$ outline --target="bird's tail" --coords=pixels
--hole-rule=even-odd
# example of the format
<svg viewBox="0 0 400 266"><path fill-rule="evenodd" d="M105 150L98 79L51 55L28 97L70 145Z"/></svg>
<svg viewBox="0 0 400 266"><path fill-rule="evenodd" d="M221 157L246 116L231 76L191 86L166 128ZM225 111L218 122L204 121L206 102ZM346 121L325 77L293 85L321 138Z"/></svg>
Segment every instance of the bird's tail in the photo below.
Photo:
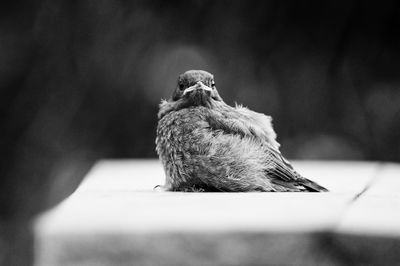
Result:
<svg viewBox="0 0 400 266"><path fill-rule="evenodd" d="M272 182L275 183L280 183L281 186L293 189L293 186L298 188L301 187L298 191L321 192L328 192L328 189L320 185L315 182L304 177L295 171L289 161L284 158L279 151L271 148L271 153L269 154L273 157L274 171L273 175L276 175L281 181L273 179Z"/></svg>
<svg viewBox="0 0 400 266"><path fill-rule="evenodd" d="M299 180L302 186L303 186L308 190L306 191L313 192L328 192L329 190L324 187L320 185L315 182L303 177L303 178Z"/></svg>

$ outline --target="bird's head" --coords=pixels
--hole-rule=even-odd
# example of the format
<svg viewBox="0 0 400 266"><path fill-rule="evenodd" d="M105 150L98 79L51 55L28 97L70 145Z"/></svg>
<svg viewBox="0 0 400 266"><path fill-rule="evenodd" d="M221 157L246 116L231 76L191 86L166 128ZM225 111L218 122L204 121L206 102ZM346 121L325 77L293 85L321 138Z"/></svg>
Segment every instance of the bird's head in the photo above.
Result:
<svg viewBox="0 0 400 266"><path fill-rule="evenodd" d="M222 101L222 100L217 91L213 75L205 71L201 70L189 70L182 74L178 77L177 86L172 96L172 100L175 101L181 100L195 106L198 105L207 105L212 100L218 101Z"/></svg>
<svg viewBox="0 0 400 266"><path fill-rule="evenodd" d="M189 70L182 74L178 77L177 86L173 93L172 98L167 101L163 99L160 104L160 109L158 113L159 120L168 113L193 106L203 106L211 108L225 104L219 95L216 87L213 75L205 71L199 70Z"/></svg>

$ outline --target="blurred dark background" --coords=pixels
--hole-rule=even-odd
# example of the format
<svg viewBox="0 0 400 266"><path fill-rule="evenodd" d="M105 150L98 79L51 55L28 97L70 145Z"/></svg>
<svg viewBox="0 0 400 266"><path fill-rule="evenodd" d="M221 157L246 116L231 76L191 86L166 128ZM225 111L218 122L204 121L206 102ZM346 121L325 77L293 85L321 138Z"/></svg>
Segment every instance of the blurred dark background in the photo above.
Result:
<svg viewBox="0 0 400 266"><path fill-rule="evenodd" d="M39 135L45 145L60 145L61 150L75 145L103 151L105 157L156 157L154 146L157 106L161 98L169 98L178 75L188 69L205 69L215 74L218 90L228 104L237 102L257 111L272 115L282 148L287 157L306 159L336 159L399 160L400 156L400 89L400 9L397 1L155 1L3 1L1 5L0 54L1 118L16 126L15 130ZM57 144L61 135L68 144ZM6 134L11 130L8 124L3 123Z"/></svg>
<svg viewBox="0 0 400 266"><path fill-rule="evenodd" d="M0 265L26 265L15 250L30 253L33 247L27 224L33 215L55 204L73 191L94 162L100 158L156 157L154 141L158 107L161 98L169 98L179 74L190 69L203 69L213 73L220 93L228 104L241 103L256 111L272 115L285 157L301 159L337 159L400 161L400 1L283 1L183 1L61 0L27 1L0 1L0 153Z"/></svg>

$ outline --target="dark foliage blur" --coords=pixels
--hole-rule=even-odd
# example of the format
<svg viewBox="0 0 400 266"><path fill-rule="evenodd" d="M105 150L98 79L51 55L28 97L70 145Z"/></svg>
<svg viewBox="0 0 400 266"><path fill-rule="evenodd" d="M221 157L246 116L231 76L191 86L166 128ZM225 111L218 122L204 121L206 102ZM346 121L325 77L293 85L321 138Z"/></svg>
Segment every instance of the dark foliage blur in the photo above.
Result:
<svg viewBox="0 0 400 266"><path fill-rule="evenodd" d="M250 108L273 116L283 152L288 158L400 160L400 75L400 5L398 1L234 1L123 1L119 0L81 1L14 1L1 1L0 8L0 107L1 134L0 145L2 152L0 185L22 198L28 193L54 184L53 176L63 176L61 187L75 187L94 159L101 157L155 157L154 145L157 109L160 98L169 98L178 75L188 69L205 69L215 74L218 90L228 104L241 103ZM16 199L2 193L2 214L6 214ZM16 178L24 178L25 186L13 185ZM64 196L55 188L52 202ZM43 201L44 194L32 195L32 201Z"/></svg>
<svg viewBox="0 0 400 266"><path fill-rule="evenodd" d="M369 2L365 1L225 1L9 1L1 3L0 54L1 117L7 143L18 140L22 133L36 135L35 145L61 145L61 151L72 146L58 144L61 137L79 147L92 145L105 151L107 157L155 157L154 145L157 105L160 99L169 97L178 74L188 69L205 69L214 73L220 93L228 103L238 102L256 110L273 116L283 150L288 157L304 158L398 160L400 153L398 133L400 129L400 73L400 14L398 1Z"/></svg>

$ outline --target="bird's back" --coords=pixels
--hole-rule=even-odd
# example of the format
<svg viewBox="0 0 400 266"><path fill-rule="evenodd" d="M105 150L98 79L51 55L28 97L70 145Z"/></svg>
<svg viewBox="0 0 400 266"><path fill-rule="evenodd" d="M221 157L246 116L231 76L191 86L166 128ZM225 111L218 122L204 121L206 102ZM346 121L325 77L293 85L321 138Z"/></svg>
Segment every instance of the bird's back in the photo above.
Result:
<svg viewBox="0 0 400 266"><path fill-rule="evenodd" d="M167 174L167 185L173 190L184 190L193 187L205 188L206 190L229 191L277 191L267 174L274 171L276 164L268 146L256 138L227 133L223 130L211 127L207 120L209 116L213 115L207 107L193 107L169 113L159 121L158 130L157 149Z"/></svg>

